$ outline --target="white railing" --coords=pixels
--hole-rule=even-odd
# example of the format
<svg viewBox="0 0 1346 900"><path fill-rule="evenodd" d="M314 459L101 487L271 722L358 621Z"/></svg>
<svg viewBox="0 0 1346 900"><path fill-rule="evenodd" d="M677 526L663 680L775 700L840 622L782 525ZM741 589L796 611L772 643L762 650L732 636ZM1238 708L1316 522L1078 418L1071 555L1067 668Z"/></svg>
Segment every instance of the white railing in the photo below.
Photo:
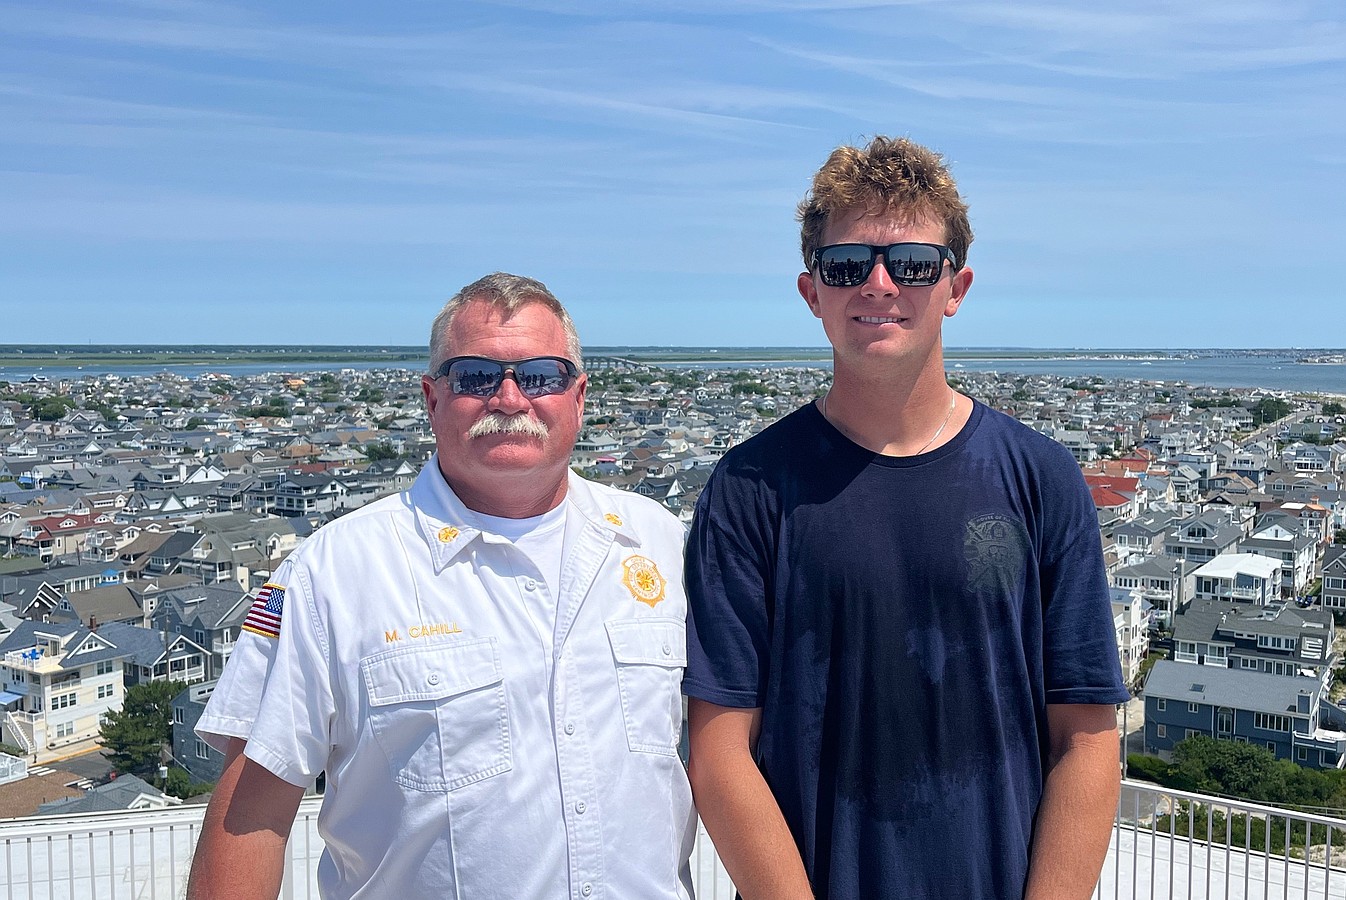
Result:
<svg viewBox="0 0 1346 900"><path fill-rule="evenodd" d="M27 777L27 760L17 757L11 756L7 753L0 753L0 785L20 780Z"/></svg>
<svg viewBox="0 0 1346 900"><path fill-rule="evenodd" d="M60 668L60 660L54 656L48 655L44 647L35 647L27 649L10 651L5 654L4 661L6 665L16 670L38 673Z"/></svg>
<svg viewBox="0 0 1346 900"><path fill-rule="evenodd" d="M206 807L190 806L162 810L47 817L0 821L0 898L7 900L176 900L184 895L193 851ZM324 844L316 829L321 796L302 800L287 848L286 866L280 896L283 900L318 900L316 872ZM734 900L734 890L704 830L700 828L691 863L698 900Z"/></svg>
<svg viewBox="0 0 1346 900"><path fill-rule="evenodd" d="M1139 782L1125 781L1106 861L1094 896L1102 900L1139 900L1143 898L1200 898L1204 900L1299 898L1346 900L1346 820L1165 789ZM156 900L182 897L205 807L190 806L163 810L22 819L0 822L0 900ZM281 897L290 900L317 898L316 869L323 845L315 827L322 798L303 799L290 840ZM732 900L735 893L706 834L700 829L692 861L694 883L699 900ZM1305 860L1305 840L1312 845Z"/></svg>
<svg viewBox="0 0 1346 900"><path fill-rule="evenodd" d="M6 733L12 736L17 742L17 746L26 753L30 754L35 751L34 745L23 725L24 721L32 725L31 714L14 711L5 713L5 717L7 726Z"/></svg>
<svg viewBox="0 0 1346 900"><path fill-rule="evenodd" d="M1205 900L1296 898L1346 899L1346 820L1168 789L1130 780L1124 782L1112 838L1095 896L1099 898L1201 898Z"/></svg>

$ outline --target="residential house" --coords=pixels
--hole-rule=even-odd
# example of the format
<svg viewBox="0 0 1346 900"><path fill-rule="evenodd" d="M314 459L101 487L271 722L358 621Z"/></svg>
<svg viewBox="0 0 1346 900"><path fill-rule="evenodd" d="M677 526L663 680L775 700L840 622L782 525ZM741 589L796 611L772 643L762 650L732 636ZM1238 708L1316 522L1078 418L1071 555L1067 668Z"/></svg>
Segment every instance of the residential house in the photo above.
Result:
<svg viewBox="0 0 1346 900"><path fill-rule="evenodd" d="M1265 606L1280 598L1281 562L1254 554L1226 552L1193 571L1193 598L1200 600L1226 600L1252 604L1256 606Z"/></svg>
<svg viewBox="0 0 1346 900"><path fill-rule="evenodd" d="M1111 585L1124 590L1138 591L1152 609L1152 623L1156 628L1170 628L1173 612L1190 599L1191 591L1184 586L1183 561L1165 557L1139 557L1135 562L1114 571L1110 576Z"/></svg>
<svg viewBox="0 0 1346 900"><path fill-rule="evenodd" d="M245 590L251 583L253 573L272 571L281 558L298 545L300 541L290 519L275 517L256 518L243 513L233 513L202 518L188 526L197 538L189 550L179 558L180 571L203 584L235 583Z"/></svg>
<svg viewBox="0 0 1346 900"><path fill-rule="evenodd" d="M36 815L47 816L130 810L162 810L183 803L179 798L166 794L134 775L121 775L113 780L91 788L81 797L61 799L39 805Z"/></svg>
<svg viewBox="0 0 1346 900"><path fill-rule="evenodd" d="M1326 683L1336 656L1332 648L1335 624L1330 614L1322 609L1305 609L1282 603L1262 608L1226 601L1195 600L1174 618L1174 661L1285 676L1302 675L1318 678Z"/></svg>
<svg viewBox="0 0 1346 900"><path fill-rule="evenodd" d="M1320 602L1323 607L1332 610L1346 610L1346 545L1333 545L1328 548L1324 556L1322 567L1322 588Z"/></svg>
<svg viewBox="0 0 1346 900"><path fill-rule="evenodd" d="M190 774L194 783L213 783L219 780L223 772L225 760L224 754L209 745L195 734L195 728L204 712L204 708L217 683L212 680L207 682L189 686L177 695L172 702L172 752L175 762Z"/></svg>
<svg viewBox="0 0 1346 900"><path fill-rule="evenodd" d="M100 625L97 633L126 654L125 680L128 687L153 681L179 680L190 684L207 680L210 650L185 636L123 623Z"/></svg>
<svg viewBox="0 0 1346 900"><path fill-rule="evenodd" d="M1299 520L1298 530L1314 539L1317 543L1325 545L1332 540L1332 531L1329 525L1332 519L1331 511L1315 497L1310 498L1308 502L1288 501L1281 504L1277 511L1295 518Z"/></svg>
<svg viewBox="0 0 1346 900"><path fill-rule="evenodd" d="M1150 620L1151 608L1139 589L1112 587L1110 593L1115 632L1123 677L1127 685L1136 684L1142 663L1149 651Z"/></svg>
<svg viewBox="0 0 1346 900"><path fill-rule="evenodd" d="M235 645L252 600L249 592L231 585L193 585L169 590L160 595L155 617L155 625L162 630L190 638L197 645L210 650L210 660L207 678L218 678Z"/></svg>
<svg viewBox="0 0 1346 900"><path fill-rule="evenodd" d="M1111 531L1121 565L1128 565L1134 562L1163 553L1166 536L1173 525L1173 515L1166 512L1154 511L1117 524Z"/></svg>
<svg viewBox="0 0 1346 900"><path fill-rule="evenodd" d="M96 736L107 712L120 709L124 699L124 666L129 658L129 651L107 636L75 622L47 623L25 621L0 642L0 705L4 705L2 740L41 758L54 749Z"/></svg>
<svg viewBox="0 0 1346 900"><path fill-rule="evenodd" d="M1315 538L1297 529L1298 521L1292 517L1270 514L1260 519L1252 534L1242 539L1238 545L1240 553L1260 555L1281 563L1281 577L1280 588L1283 596L1292 597L1300 595L1306 588L1312 577L1318 543Z"/></svg>
<svg viewBox="0 0 1346 900"><path fill-rule="evenodd" d="M1335 719L1317 678L1279 676L1217 668L1201 669L1176 662L1162 660L1152 668L1145 686L1145 744L1147 752L1166 757L1181 740L1199 735L1261 745L1278 757L1312 768L1340 768L1346 746L1346 724Z"/></svg>
<svg viewBox="0 0 1346 900"><path fill-rule="evenodd" d="M1261 608L1227 602L1197 601L1174 619L1175 654L1173 660L1155 664L1145 684L1146 750L1165 754L1183 739L1200 734L1220 739L1258 743L1282 758L1312 767L1341 767L1346 746L1346 712L1327 701L1327 688L1337 656L1332 650L1334 624L1330 614L1322 610L1303 610L1282 604Z"/></svg>
<svg viewBox="0 0 1346 900"><path fill-rule="evenodd" d="M295 517L342 511L347 508L346 497L348 489L340 479L326 474L310 474L306 475L285 475L275 487L275 511L278 515Z"/></svg>
<svg viewBox="0 0 1346 900"><path fill-rule="evenodd" d="M1194 517L1180 521L1165 538L1164 553L1169 556L1181 558L1189 562L1200 563L1208 562L1221 553L1233 549L1244 535L1243 530L1232 523L1228 517L1209 510Z"/></svg>

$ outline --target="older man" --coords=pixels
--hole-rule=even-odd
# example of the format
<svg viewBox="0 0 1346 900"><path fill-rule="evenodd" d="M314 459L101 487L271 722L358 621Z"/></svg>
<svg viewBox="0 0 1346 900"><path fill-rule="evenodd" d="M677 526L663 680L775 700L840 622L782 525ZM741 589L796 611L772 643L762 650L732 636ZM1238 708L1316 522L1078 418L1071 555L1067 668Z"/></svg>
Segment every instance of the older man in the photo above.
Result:
<svg viewBox="0 0 1346 900"><path fill-rule="evenodd" d="M322 896L505 898L689 898L689 855L695 831L690 791L676 748L681 726L679 683L685 660L685 601L679 576L682 533L676 519L645 498L591 484L570 473L567 461L582 420L586 384L578 339L568 313L540 282L497 273L465 287L442 309L431 330L430 369L421 382L438 451L408 492L380 501L322 528L284 563L252 607L241 641L197 729L228 754L226 769L208 811L192 872L190 898L277 896L285 843L303 788L325 769L328 789L318 827L326 845L317 875Z"/></svg>

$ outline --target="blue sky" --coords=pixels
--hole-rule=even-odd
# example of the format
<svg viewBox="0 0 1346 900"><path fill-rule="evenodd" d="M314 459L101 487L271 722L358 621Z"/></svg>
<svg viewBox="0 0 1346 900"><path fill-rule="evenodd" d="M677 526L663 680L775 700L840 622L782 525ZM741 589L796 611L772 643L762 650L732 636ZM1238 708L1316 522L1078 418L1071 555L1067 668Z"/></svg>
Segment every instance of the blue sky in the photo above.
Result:
<svg viewBox="0 0 1346 900"><path fill-rule="evenodd" d="M1346 346L1341 280L1346 234L1346 7L1338 0L1201 0L1097 5L1053 1L859 3L812 0L557 2L237 3L154 0L0 2L0 342L422 344L433 312L459 286L497 268L541 278L570 306L586 344L821 345L826 339L793 288L799 263L794 208L829 149L879 133L908 135L945 153L972 209L974 288L944 335L954 346Z"/></svg>

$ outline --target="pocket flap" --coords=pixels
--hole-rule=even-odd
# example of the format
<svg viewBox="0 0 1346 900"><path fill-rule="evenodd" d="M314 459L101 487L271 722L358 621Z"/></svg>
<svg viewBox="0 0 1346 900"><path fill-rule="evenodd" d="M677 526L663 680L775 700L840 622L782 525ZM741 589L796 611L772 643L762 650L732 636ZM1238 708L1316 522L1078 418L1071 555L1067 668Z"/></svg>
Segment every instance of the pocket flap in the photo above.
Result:
<svg viewBox="0 0 1346 900"><path fill-rule="evenodd" d="M656 665L668 667L685 667L687 662L686 645L686 626L683 620L664 617L641 617L643 618L610 621L605 624L616 660L620 663Z"/></svg>
<svg viewBox="0 0 1346 900"><path fill-rule="evenodd" d="M419 700L435 700L480 688L501 681L503 677L494 638L488 637L457 642L432 644L422 647L400 649L365 658L360 663L366 684L370 705L377 706Z"/></svg>

